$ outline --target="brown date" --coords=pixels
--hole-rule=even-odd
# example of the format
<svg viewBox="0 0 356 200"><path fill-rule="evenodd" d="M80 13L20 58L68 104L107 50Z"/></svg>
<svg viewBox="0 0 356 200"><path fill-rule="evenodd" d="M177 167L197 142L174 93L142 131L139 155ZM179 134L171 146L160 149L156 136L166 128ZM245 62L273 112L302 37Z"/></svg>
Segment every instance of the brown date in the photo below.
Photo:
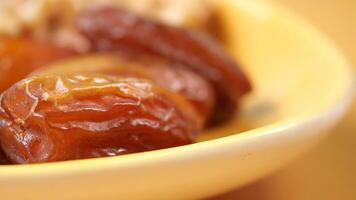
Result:
<svg viewBox="0 0 356 200"><path fill-rule="evenodd" d="M0 38L0 91L3 91L18 81L26 77L30 73L34 70L55 60L72 55L73 52L60 48L58 48L48 43L42 42L27 38Z"/></svg>
<svg viewBox="0 0 356 200"><path fill-rule="evenodd" d="M38 75L49 74L59 74L83 72L91 72L104 73L110 75L129 77L136 77L150 80L163 87L181 95L192 103L205 123L210 118L215 101L215 94L210 84L204 79L195 73L180 67L174 67L172 63L166 60L151 56L138 55L133 58L131 58L126 55L114 53L116 54L92 54L84 56L74 57L57 62L43 68L33 73Z"/></svg>
<svg viewBox="0 0 356 200"><path fill-rule="evenodd" d="M142 18L124 10L108 7L104 7L97 6L88 9L81 14L78 18L76 24L77 29L91 42L92 47L92 51L116 51L129 52L134 55L145 53L161 56L170 60L182 64L179 66L187 68L195 72L211 82L215 89L217 96L217 103L215 116L226 118L222 115L231 115L235 109L237 100L243 95L251 90L251 85L245 74L241 70L231 57L226 53L220 45L208 36L198 32L170 26Z"/></svg>
<svg viewBox="0 0 356 200"><path fill-rule="evenodd" d="M182 97L155 85L150 81L134 78L123 78L93 73L83 73L79 74L35 76L22 80L5 91L0 97L0 139L3 150L12 163L27 163L46 162L119 155L123 154L153 150L183 145L192 143L202 127L202 122L189 102Z"/></svg>

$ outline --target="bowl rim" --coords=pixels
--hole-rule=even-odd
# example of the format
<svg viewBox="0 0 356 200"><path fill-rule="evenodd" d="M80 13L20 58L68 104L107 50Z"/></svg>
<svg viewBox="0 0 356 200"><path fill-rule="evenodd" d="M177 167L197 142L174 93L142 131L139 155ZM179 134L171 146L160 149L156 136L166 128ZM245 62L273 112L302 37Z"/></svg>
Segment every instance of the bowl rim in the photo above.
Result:
<svg viewBox="0 0 356 200"><path fill-rule="evenodd" d="M264 6L273 7L273 12L280 16L285 17L297 26L309 31L310 37L317 38L321 44L328 48L333 49L335 53L334 55L335 59L341 60L343 67L339 66L339 70L343 70L345 75L345 84L341 96L330 102L319 111L308 115L304 115L273 123L262 127L215 139L200 142L188 145L146 152L110 157L76 160L45 163L41 163L22 165L0 165L0 177L17 178L22 179L26 177L35 177L40 178L47 177L51 175L58 175L82 173L93 171L99 171L109 169L113 167L118 168L128 167L145 163L154 162L162 159L166 162L177 162L181 158L185 159L211 155L205 152L218 153L214 152L217 148L224 149L229 149L230 146L247 139L264 135L274 134L284 130L297 127L308 121L313 121L328 116L345 112L350 105L353 99L355 86L354 81L354 74L350 63L342 54L333 42L320 32L313 26L308 23L303 19L295 15L290 11L279 4L267 2L257 1ZM194 153L186 154L193 151Z"/></svg>

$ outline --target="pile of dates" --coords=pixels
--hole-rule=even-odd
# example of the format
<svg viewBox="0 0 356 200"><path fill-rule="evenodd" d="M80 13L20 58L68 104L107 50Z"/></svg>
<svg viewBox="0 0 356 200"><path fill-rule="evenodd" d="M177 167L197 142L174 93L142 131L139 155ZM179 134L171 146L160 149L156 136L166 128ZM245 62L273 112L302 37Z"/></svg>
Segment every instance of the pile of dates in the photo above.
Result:
<svg viewBox="0 0 356 200"><path fill-rule="evenodd" d="M59 161L120 155L185 145L193 143L200 132L205 128L228 120L236 112L238 100L252 89L246 76L232 59L217 42L204 33L166 25L137 16L125 10L102 6L85 10L76 17L75 24L76 31L90 44L85 52L78 52L73 49L57 47L53 44L27 37L0 38L0 89L2 93L0 97L0 164L20 164Z"/></svg>

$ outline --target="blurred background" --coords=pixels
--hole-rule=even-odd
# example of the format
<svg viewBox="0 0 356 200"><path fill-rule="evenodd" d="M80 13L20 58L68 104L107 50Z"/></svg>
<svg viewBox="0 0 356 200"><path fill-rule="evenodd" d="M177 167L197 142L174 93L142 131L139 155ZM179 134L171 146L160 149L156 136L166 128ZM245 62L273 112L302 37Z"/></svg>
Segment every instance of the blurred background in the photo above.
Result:
<svg viewBox="0 0 356 200"><path fill-rule="evenodd" d="M214 199L224 199L255 200L259 199L270 200L334 200L338 199L345 200L356 200L356 103L355 101L352 108L342 122L335 128L327 139L311 151L299 159L283 169L268 177L253 184L221 196ZM335 42L352 62L356 71L356 0L267 0L272 2L276 2L284 5L297 14L303 17L335 41Z"/></svg>

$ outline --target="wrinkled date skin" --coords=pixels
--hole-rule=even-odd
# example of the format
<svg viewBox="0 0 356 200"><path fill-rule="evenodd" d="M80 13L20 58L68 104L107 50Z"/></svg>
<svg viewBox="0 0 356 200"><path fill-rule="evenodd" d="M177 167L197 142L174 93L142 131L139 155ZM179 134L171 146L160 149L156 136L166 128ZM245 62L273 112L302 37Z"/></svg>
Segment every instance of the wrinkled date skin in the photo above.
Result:
<svg viewBox="0 0 356 200"><path fill-rule="evenodd" d="M214 107L215 99L215 94L213 89L207 81L195 73L180 67L173 67L171 62L156 57L139 55L132 58L125 55L116 53L114 54L91 54L87 56L83 56L75 57L54 63L35 72L31 75L43 75L85 72L93 72L124 77L134 77L148 79L165 88L171 91L181 95L192 103L198 112L204 123L208 121Z"/></svg>
<svg viewBox="0 0 356 200"><path fill-rule="evenodd" d="M44 42L40 42L32 39L24 38L0 38L0 92L2 92L13 84L20 80L24 78L30 73L34 70L51 62L70 55L74 52L67 50L55 47L52 45Z"/></svg>
<svg viewBox="0 0 356 200"><path fill-rule="evenodd" d="M145 73L147 78L164 87L172 91L182 95L191 102L206 121L210 118L215 102L215 92L211 84L205 79L198 74L183 67L180 64L171 62L167 60L156 56L140 55L129 55L116 53L116 59L122 63L121 65L117 65L119 69L108 70L110 71L117 71L118 74L129 70L125 63L129 63L134 66L130 67L131 70Z"/></svg>
<svg viewBox="0 0 356 200"><path fill-rule="evenodd" d="M215 109L215 117L221 118L222 120L231 115L236 108L236 103L237 99L251 90L251 85L244 73L239 68L235 62L229 56L218 43L206 35L193 31L169 26L145 19L123 10L102 6L97 6L88 9L79 16L76 23L77 29L92 43L92 51L117 51L130 52L134 54L140 54L144 53L158 55L178 63L182 66L194 71L211 82L216 91L218 104Z"/></svg>
<svg viewBox="0 0 356 200"><path fill-rule="evenodd" d="M34 76L17 83L3 93L0 100L0 137L1 145L8 159L13 163L25 163L46 162L119 155L178 146L192 143L202 127L202 123L190 103L182 97L155 85L151 82L142 79L132 78L121 78L99 74L85 73L80 74Z"/></svg>

